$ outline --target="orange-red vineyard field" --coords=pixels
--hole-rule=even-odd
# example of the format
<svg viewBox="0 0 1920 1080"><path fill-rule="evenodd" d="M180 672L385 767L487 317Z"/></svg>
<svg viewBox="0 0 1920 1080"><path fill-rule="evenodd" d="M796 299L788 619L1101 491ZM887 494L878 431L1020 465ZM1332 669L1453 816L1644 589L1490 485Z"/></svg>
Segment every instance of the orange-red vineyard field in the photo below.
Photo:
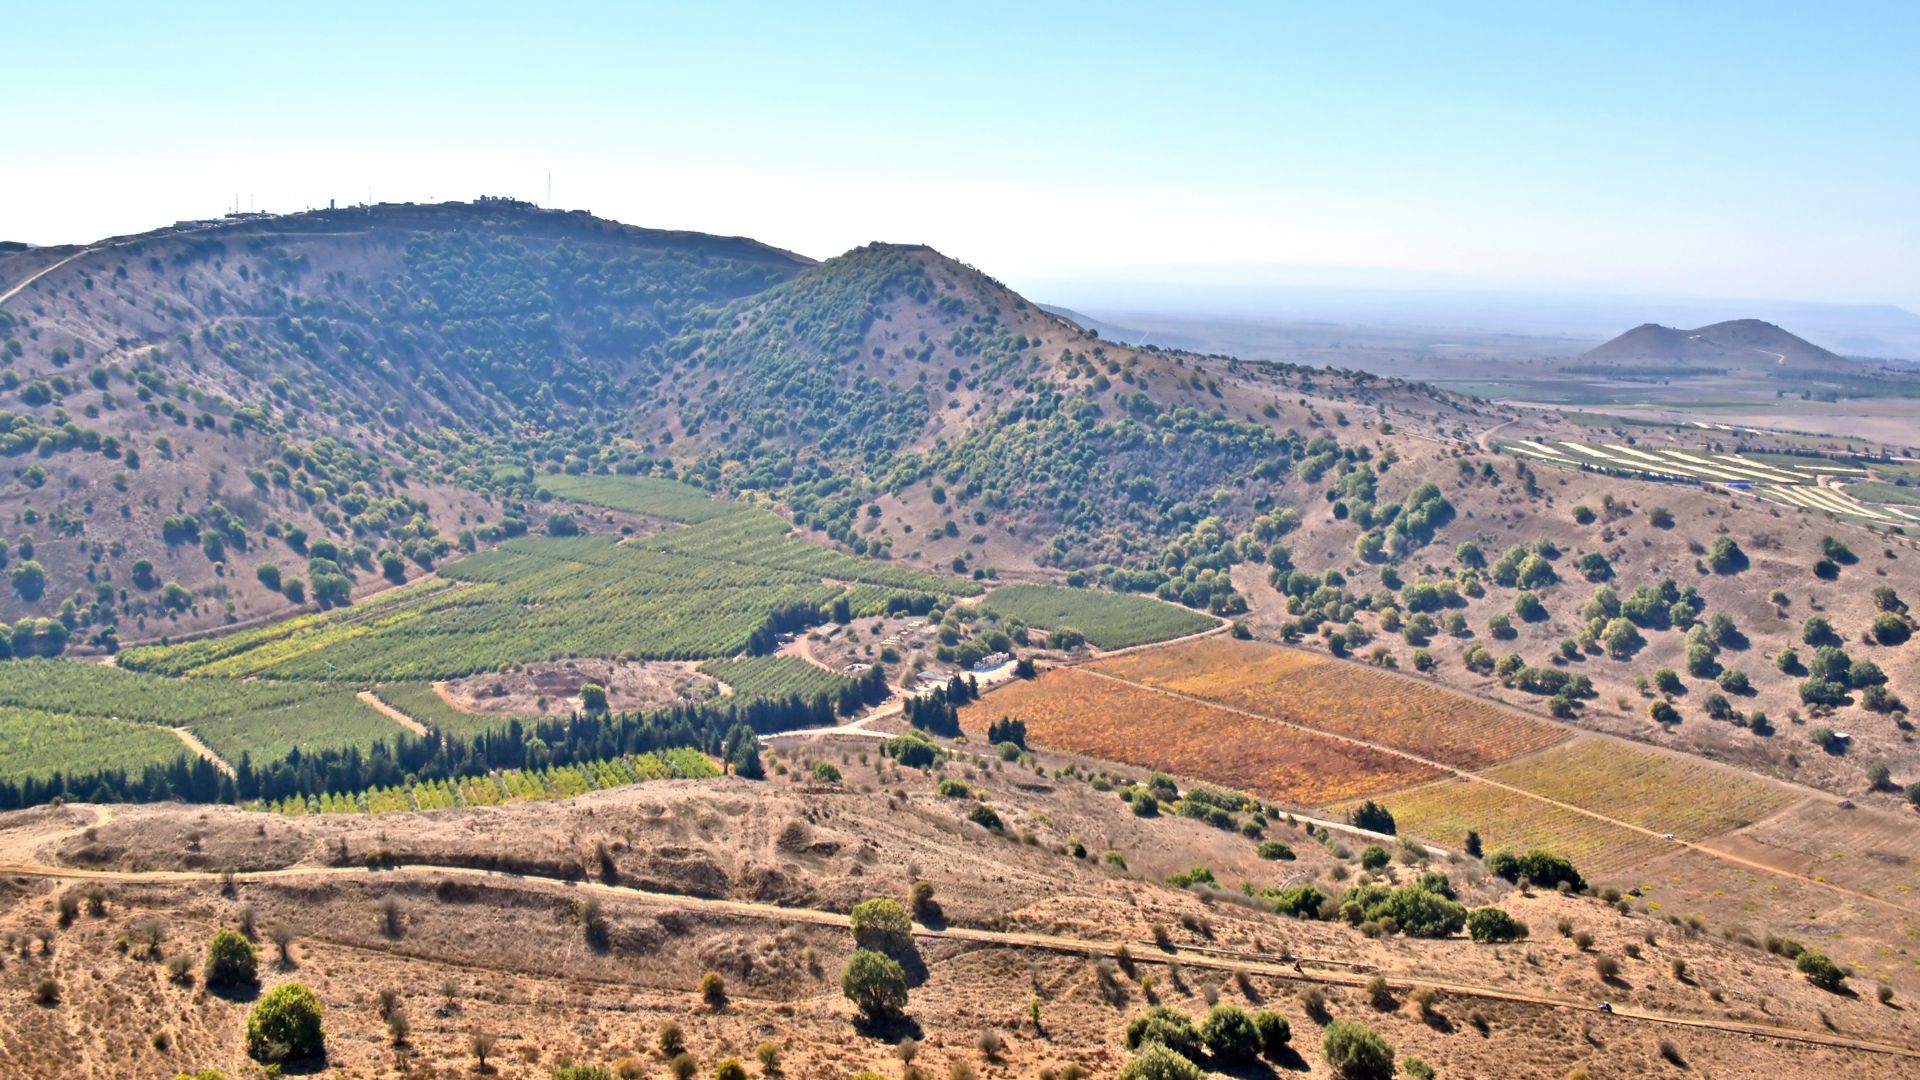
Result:
<svg viewBox="0 0 1920 1080"><path fill-rule="evenodd" d="M1013 716L1026 722L1030 741L1046 747L1186 776L1292 805L1312 806L1404 787L1434 777L1436 771L1381 752L1070 669L1060 669L1032 681L1012 684L963 709L961 722L969 733L980 737L990 721Z"/></svg>
<svg viewBox="0 0 1920 1080"><path fill-rule="evenodd" d="M1099 661L1090 667L1121 678L1157 686L1324 731L1359 738L1462 768L1476 768L1546 747L1567 736L1561 728L1416 679L1267 644L1216 637Z"/></svg>

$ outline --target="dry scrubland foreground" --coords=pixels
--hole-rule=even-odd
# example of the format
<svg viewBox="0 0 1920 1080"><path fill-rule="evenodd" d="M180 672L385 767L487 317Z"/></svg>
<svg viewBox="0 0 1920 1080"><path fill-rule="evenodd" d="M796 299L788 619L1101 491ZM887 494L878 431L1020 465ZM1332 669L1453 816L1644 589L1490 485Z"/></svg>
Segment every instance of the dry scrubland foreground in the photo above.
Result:
<svg viewBox="0 0 1920 1080"><path fill-rule="evenodd" d="M1321 1025L1330 1017L1362 1022L1446 1075L1637 1076L1686 1066L1719 1076L1899 1074L1913 1060L1748 1031L1793 1028L1825 1043L1920 1044L1908 1011L1812 988L1781 958L1599 899L1514 891L1469 859L1437 863L1470 907L1495 901L1532 927L1531 939L1507 945L1409 938L1269 913L1237 897L1239 885L1313 884L1334 895L1365 876L1338 832L1325 843L1277 818L1266 831L1295 857L1263 860L1258 841L1174 814L1139 818L1076 761L1046 753L1011 762L960 755L927 772L882 761L867 743L797 743L770 756L772 779L657 783L560 802L405 815L288 818L224 808L62 806L15 813L0 822L1 1049L9 1076L160 1075L203 1066L247 1076L244 1027L254 991L207 988L199 963L216 928L249 930L259 941L261 989L296 980L313 988L326 1008L328 1067L344 1075L472 1076L477 1033L498 1076L547 1077L560 1062L637 1060L638 1075L667 1075L658 1031L677 1024L702 1073L773 1041L786 1076L847 1077L864 1068L897 1074L896 1043L913 1036L925 1074L1027 1076L1073 1064L1111 1076L1129 1059L1124 1026L1155 1002L1201 1017L1214 1000L1281 1012L1292 1022L1294 1051L1276 1063L1282 1074L1324 1076ZM853 947L845 914L869 896L907 897L915 880L934 889L905 968L911 985L903 1018L861 1023L839 987ZM1159 879L1205 865L1224 891L1172 889ZM1395 861L1378 878L1405 886L1422 868ZM994 808L999 831L967 820L977 806ZM839 782L814 781L820 763L840 769ZM724 980L722 993L702 995L709 971ZM1379 1000L1365 984L1378 974L1388 985ZM69 867L63 881L30 867Z"/></svg>

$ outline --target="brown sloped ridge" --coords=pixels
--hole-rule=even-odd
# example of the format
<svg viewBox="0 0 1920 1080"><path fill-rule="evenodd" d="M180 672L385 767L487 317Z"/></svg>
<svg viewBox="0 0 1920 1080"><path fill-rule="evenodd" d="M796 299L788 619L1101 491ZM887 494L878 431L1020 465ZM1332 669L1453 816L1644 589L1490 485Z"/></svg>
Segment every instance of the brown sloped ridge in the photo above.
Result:
<svg viewBox="0 0 1920 1080"><path fill-rule="evenodd" d="M985 946L1035 949L1082 956L1116 956L1124 946L1135 963L1173 964L1316 984L1363 988L1373 977L1356 972L1323 968L1318 961L1299 957L1300 966L1265 954L1230 954L1215 948L1161 947L1144 942L1105 941L1036 932L1002 931L952 926L935 928L915 924L915 937L977 943ZM757 902L686 896L585 879L572 880L467 867L430 864L399 864L388 867L298 867L233 873L238 884L327 877L456 876L478 878L515 888L582 890L678 909L844 928L850 926L850 916L838 912ZM1708 1030L1920 1060L1920 1047L1855 1039L1827 1032L1700 1017L1690 1017L1616 1005L1611 1013L1597 1013L1589 1002L1448 981L1396 978L1388 981L1397 989L1409 990L1425 987L1447 994L1548 1008L1575 1010L1606 1020L1658 1024ZM224 871L113 871L55 867L36 864L0 864L0 874L63 880L142 882L217 882L225 879Z"/></svg>

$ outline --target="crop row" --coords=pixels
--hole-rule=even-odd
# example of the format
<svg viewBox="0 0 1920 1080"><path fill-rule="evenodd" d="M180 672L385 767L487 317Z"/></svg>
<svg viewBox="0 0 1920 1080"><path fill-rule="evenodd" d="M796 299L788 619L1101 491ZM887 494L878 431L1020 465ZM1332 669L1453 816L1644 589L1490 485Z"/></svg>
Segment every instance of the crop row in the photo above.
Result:
<svg viewBox="0 0 1920 1080"><path fill-rule="evenodd" d="M616 475L571 475L561 473L539 476L536 481L538 487L562 499L691 524L707 521L741 511L739 505L713 499L700 490L676 481L652 477Z"/></svg>
<svg viewBox="0 0 1920 1080"><path fill-rule="evenodd" d="M729 660L710 661L699 666L697 671L723 683L741 700L780 698L795 694L810 699L822 693L836 698L852 684L852 680L798 657L786 656L756 656Z"/></svg>
<svg viewBox="0 0 1920 1080"><path fill-rule="evenodd" d="M423 580L330 613L310 613L261 627L214 636L190 642L129 648L118 653L117 662L120 667L163 675L195 674L220 661L323 626L357 623L389 610L404 607L452 586L456 583L436 578Z"/></svg>
<svg viewBox="0 0 1920 1080"><path fill-rule="evenodd" d="M1393 813L1398 831L1457 851L1463 848L1468 832L1478 833L1486 853L1501 849L1520 851L1542 846L1568 859L1587 875L1612 875L1630 871L1677 847L1646 834L1603 821L1534 797L1476 780L1454 778L1380 796L1376 799ZM1337 814L1352 809L1349 804L1332 808Z"/></svg>
<svg viewBox="0 0 1920 1080"><path fill-rule="evenodd" d="M792 527L782 518L767 511L750 511L718 521L632 540L627 545L701 560L804 574L834 581L878 585L943 595L976 595L983 590L974 582L842 553L790 535Z"/></svg>
<svg viewBox="0 0 1920 1080"><path fill-rule="evenodd" d="M1331 733L1359 738L1455 766L1478 767L1548 746L1566 737L1560 728L1424 681L1271 645L1217 636L1095 662L1095 670Z"/></svg>
<svg viewBox="0 0 1920 1080"><path fill-rule="evenodd" d="M1797 796L1778 784L1703 761L1634 747L1616 741L1584 738L1484 771L1489 778L1657 832L1673 834L1684 840L1700 840L1751 824L1794 802Z"/></svg>
<svg viewBox="0 0 1920 1080"><path fill-rule="evenodd" d="M983 606L1000 615L1043 630L1070 628L1083 634L1090 643L1103 650L1119 649L1194 634L1219 625L1215 619L1158 599L1130 594L1014 583L994 589Z"/></svg>
<svg viewBox="0 0 1920 1080"><path fill-rule="evenodd" d="M1920 887L1920 834L1905 813L1894 814L1860 807L1844 809L1834 802L1816 796L1739 834L1739 853L1823 881L1831 882L1909 907L1920 907L1920 898L1913 895Z"/></svg>
<svg viewBox="0 0 1920 1080"><path fill-rule="evenodd" d="M1820 487L1790 487L1772 485L1758 489L1762 497L1802 509L1861 517L1879 521L1891 521L1901 518L1913 521L1920 521L1919 515L1893 507L1869 507L1843 491Z"/></svg>
<svg viewBox="0 0 1920 1080"><path fill-rule="evenodd" d="M58 661L36 661L10 664L5 681L0 679L0 706L79 716L145 722L170 727L188 727L217 754L233 764L245 753L260 762L280 758L296 746L306 748L366 746L376 739L392 739L399 731L393 722L356 699L353 691L312 684L169 678L97 665Z"/></svg>
<svg viewBox="0 0 1920 1080"><path fill-rule="evenodd" d="M513 665L582 656L678 660L732 655L765 640L771 620L784 611L821 609L844 591L826 578L857 582L861 604L882 608L896 590L925 589L944 595L977 589L970 583L856 558L787 537L785 520L764 512L741 512L664 535L618 543L607 537L520 538L445 568L442 573L461 587L416 593L364 615L349 611L308 618L218 648L202 643L142 654L142 664L201 675L292 680L415 681L456 677Z"/></svg>
<svg viewBox="0 0 1920 1080"><path fill-rule="evenodd" d="M697 750L677 748L657 753L642 754L572 766L558 766L537 770L511 770L456 780L438 780L375 789L362 792L285 799L255 807L286 816L330 814L372 814L500 804L507 801L561 798L648 781L680 778L699 779L720 775L712 762Z"/></svg>
<svg viewBox="0 0 1920 1080"><path fill-rule="evenodd" d="M85 717L27 709L0 708L0 780L46 779L56 772L66 776L103 770L124 770L136 774L146 765L168 763L185 753L185 747L173 733L150 725L96 717Z"/></svg>

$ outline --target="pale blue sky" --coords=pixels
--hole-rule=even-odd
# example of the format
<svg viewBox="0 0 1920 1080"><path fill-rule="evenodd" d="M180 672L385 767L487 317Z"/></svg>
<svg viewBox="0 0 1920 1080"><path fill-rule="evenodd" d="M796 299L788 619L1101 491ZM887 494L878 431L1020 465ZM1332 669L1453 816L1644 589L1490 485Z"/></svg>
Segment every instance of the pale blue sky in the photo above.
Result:
<svg viewBox="0 0 1920 1080"><path fill-rule="evenodd" d="M0 0L0 238L44 243L87 240L250 204L278 211L341 202L513 194L544 201L550 168L555 202L635 223L750 235L819 257L874 239L927 242L1012 282L1090 277L1257 279L1275 268L1324 268L1344 284L1367 280L1920 304L1920 4L1121 4L501 4L50 4Z"/></svg>

